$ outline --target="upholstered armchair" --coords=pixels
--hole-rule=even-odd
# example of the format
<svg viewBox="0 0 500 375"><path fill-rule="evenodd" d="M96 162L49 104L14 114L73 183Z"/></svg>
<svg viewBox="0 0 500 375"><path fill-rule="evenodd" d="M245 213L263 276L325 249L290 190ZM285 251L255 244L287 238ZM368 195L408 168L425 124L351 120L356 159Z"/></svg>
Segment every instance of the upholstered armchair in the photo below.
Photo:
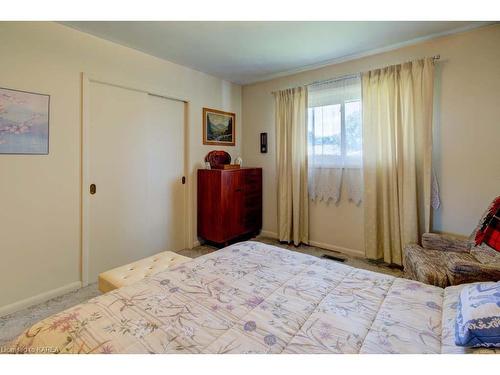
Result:
<svg viewBox="0 0 500 375"><path fill-rule="evenodd" d="M465 283L484 281L500 281L500 252L494 250L484 243L475 247L474 239L477 232L483 225L497 198L488 209L469 239L460 239L449 236L431 233L425 233L422 237L422 246L415 244L407 245L403 250L403 263L406 277L429 284L443 287Z"/></svg>

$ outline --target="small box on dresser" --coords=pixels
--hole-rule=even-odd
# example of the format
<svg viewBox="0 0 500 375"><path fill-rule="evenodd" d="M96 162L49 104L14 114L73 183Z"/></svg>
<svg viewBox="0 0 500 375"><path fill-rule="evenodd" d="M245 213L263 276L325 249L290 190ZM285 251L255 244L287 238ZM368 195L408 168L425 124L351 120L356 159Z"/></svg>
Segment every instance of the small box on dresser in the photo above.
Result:
<svg viewBox="0 0 500 375"><path fill-rule="evenodd" d="M262 226L262 168L241 168L229 170L213 169L209 170L203 169L198 170L198 236L205 240L219 244L226 244L241 237L259 233Z"/></svg>

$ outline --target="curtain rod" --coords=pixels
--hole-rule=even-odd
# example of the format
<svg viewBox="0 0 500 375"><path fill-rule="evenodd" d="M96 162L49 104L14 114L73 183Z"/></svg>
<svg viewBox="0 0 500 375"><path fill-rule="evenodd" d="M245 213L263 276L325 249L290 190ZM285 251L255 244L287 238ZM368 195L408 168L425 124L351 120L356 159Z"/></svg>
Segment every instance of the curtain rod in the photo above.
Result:
<svg viewBox="0 0 500 375"><path fill-rule="evenodd" d="M351 74L334 78L330 79L322 80L318 80L307 84L304 86L310 86L318 84L323 84L332 83L338 81L347 79L352 78L358 77L360 73L354 73L356 74Z"/></svg>
<svg viewBox="0 0 500 375"><path fill-rule="evenodd" d="M360 75L362 73L353 73L355 74L351 74L334 78L330 79L322 80L320 80L315 81L305 84L299 86L309 86L317 84L330 83L337 81L356 77ZM435 63L435 61L440 60L441 56L439 54L437 55L432 56L432 59ZM283 90L276 90L271 92L271 94L273 94ZM282 89L285 90L287 89Z"/></svg>

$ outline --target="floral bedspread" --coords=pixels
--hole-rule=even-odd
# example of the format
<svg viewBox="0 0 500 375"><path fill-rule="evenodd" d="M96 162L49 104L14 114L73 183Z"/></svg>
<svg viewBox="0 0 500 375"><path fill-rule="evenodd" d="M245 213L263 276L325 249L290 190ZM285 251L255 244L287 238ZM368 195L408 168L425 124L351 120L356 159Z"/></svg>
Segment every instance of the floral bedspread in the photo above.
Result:
<svg viewBox="0 0 500 375"><path fill-rule="evenodd" d="M453 305L457 299L459 287L447 290L412 281L354 268L335 262L255 242L243 242L177 266L134 284L100 296L48 318L34 325L12 343L12 347L21 352L102 353L418 353L465 352L453 344Z"/></svg>

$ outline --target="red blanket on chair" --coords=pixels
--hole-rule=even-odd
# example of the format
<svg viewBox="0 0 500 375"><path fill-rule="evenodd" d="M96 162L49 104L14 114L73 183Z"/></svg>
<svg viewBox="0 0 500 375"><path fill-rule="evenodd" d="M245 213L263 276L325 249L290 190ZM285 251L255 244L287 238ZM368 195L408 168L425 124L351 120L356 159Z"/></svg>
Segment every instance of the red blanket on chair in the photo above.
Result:
<svg viewBox="0 0 500 375"><path fill-rule="evenodd" d="M497 197L492 204L488 212L485 216L480 228L477 232L475 238L475 242L477 246L483 243L500 252L500 197Z"/></svg>

